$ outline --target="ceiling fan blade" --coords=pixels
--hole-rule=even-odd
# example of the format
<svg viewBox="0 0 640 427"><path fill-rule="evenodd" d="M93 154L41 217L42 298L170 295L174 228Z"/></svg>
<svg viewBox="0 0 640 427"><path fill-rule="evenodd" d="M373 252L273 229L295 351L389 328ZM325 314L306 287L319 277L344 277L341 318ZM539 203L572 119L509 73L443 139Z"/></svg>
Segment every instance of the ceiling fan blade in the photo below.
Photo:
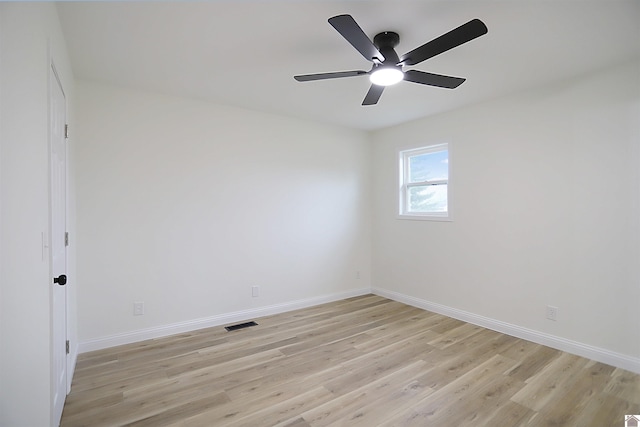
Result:
<svg viewBox="0 0 640 427"><path fill-rule="evenodd" d="M403 55L400 59L400 64L405 65L414 65L439 54L463 44L487 33L488 29L484 23L478 19L474 19L429 42Z"/></svg>
<svg viewBox="0 0 640 427"><path fill-rule="evenodd" d="M353 71L333 72L304 75L300 75L294 76L294 79L301 82L310 81L329 79L337 78L350 77L368 74L368 71L358 70Z"/></svg>
<svg viewBox="0 0 640 427"><path fill-rule="evenodd" d="M380 62L384 62L384 57L375 46L373 43L356 22L351 15L344 14L332 17L328 21L345 39L369 61L373 62L375 60Z"/></svg>
<svg viewBox="0 0 640 427"><path fill-rule="evenodd" d="M385 86L378 85L372 84L369 90L362 103L363 106L368 105L375 105L380 98L385 87Z"/></svg>
<svg viewBox="0 0 640 427"><path fill-rule="evenodd" d="M409 70L404 73L404 80L407 81L421 84L445 88L454 89L463 83L466 79L462 78L436 74L415 70Z"/></svg>

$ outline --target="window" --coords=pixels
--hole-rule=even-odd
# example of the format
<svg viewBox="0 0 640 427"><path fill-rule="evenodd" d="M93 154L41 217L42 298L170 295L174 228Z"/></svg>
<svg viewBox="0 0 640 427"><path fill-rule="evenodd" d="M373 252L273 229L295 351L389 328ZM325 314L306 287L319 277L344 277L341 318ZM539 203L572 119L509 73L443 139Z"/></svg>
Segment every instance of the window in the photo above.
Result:
<svg viewBox="0 0 640 427"><path fill-rule="evenodd" d="M401 218L443 220L451 220L450 205L449 158L449 144L440 144L432 146L403 151L399 152L400 174L399 194L400 204L399 214Z"/></svg>

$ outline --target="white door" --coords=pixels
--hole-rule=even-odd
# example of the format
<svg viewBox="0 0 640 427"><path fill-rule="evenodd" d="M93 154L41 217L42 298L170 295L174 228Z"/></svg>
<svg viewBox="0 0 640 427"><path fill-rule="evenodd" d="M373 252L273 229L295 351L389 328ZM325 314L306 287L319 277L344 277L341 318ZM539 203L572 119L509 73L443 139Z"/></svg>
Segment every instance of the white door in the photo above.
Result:
<svg viewBox="0 0 640 427"><path fill-rule="evenodd" d="M51 92L50 103L50 157L51 187L50 191L51 221L51 239L52 291L51 295L52 305L52 364L53 388L52 393L53 403L53 425L59 425L67 393L67 383L66 310L66 244L65 240L66 230L66 103L64 93L54 67L52 65L50 81Z"/></svg>

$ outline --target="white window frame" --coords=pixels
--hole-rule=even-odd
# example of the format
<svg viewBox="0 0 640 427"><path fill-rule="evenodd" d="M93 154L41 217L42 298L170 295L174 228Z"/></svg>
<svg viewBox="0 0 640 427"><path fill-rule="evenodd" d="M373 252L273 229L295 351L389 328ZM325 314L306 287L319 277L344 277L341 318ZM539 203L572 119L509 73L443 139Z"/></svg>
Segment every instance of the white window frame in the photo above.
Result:
<svg viewBox="0 0 640 427"><path fill-rule="evenodd" d="M452 155L451 144L447 142L416 148L407 149L398 151L399 167L399 202L398 219L422 220L439 221L452 221L452 180L451 159ZM418 155L429 153L434 153L440 151L448 151L448 176L446 180L430 180L408 184L408 170L409 158ZM408 189L415 186L434 185L442 185L447 184L447 212L409 212L408 207Z"/></svg>

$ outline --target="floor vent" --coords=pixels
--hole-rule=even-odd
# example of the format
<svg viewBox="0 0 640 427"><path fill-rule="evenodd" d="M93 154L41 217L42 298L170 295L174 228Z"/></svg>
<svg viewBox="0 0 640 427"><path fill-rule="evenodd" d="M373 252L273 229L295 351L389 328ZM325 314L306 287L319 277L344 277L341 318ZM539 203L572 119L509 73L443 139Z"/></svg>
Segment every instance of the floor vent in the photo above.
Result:
<svg viewBox="0 0 640 427"><path fill-rule="evenodd" d="M234 331L236 330L254 326L257 326L258 324L256 322L252 321L250 322L249 322L233 325L225 327L226 330L229 331Z"/></svg>

